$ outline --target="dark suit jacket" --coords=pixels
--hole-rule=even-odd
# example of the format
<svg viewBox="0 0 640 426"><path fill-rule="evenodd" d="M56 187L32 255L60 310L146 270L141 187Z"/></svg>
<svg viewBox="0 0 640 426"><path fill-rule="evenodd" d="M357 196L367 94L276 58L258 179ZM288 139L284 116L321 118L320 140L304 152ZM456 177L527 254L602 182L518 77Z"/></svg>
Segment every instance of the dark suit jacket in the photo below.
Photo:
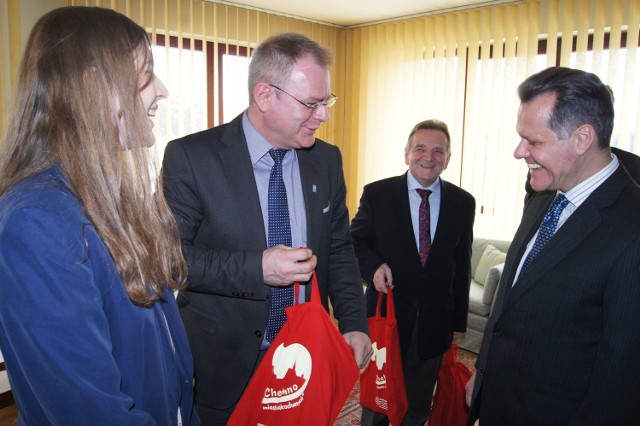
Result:
<svg viewBox="0 0 640 426"><path fill-rule="evenodd" d="M640 189L623 168L619 168L574 212L512 286L516 271L527 244L535 232L554 195L547 192L534 195L529 202L509 250L493 312L485 330L482 348L478 359L471 422L480 407L481 425L640 425L640 364L637 360L640 352L640 208Z"/></svg>
<svg viewBox="0 0 640 426"><path fill-rule="evenodd" d="M238 116L230 123L173 141L166 148L163 166L164 189L167 200L177 219L181 232L184 253L189 267L189 288L178 295L178 301L194 356L196 375L196 400L219 409L227 408L236 403L252 375L267 323L270 287L263 283L262 257L267 245L259 198L246 140L242 128L242 117ZM362 289L348 229L348 213L345 203L346 192L339 149L317 139L313 148L297 150L306 211L308 245L318 257L317 273L320 293L325 307L329 296L342 333L353 331L367 332L366 315Z"/></svg>
<svg viewBox="0 0 640 426"><path fill-rule="evenodd" d="M418 317L418 349L420 356L426 359L443 354L450 347L454 331L465 331L466 327L470 278L470 261L475 209L475 200L469 193L452 184L441 180L441 203L436 233L427 262L422 268L411 221L410 206L407 185L407 173L401 176L384 179L365 186L358 211L351 224L351 232L362 277L368 284L367 293L368 316L375 315L377 293L373 284L373 275L381 264L387 263L391 270L395 287L393 291L400 339L403 354L407 348Z"/></svg>

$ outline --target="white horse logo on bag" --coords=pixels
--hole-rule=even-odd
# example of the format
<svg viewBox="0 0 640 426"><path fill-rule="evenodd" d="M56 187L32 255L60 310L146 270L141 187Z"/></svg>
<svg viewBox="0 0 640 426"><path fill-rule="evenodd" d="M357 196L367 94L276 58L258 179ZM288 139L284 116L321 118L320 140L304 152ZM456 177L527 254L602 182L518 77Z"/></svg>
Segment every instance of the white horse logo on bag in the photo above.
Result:
<svg viewBox="0 0 640 426"><path fill-rule="evenodd" d="M376 341L372 345L373 353L371 357L371 361L374 362L379 372L382 372L383 367L387 360L387 348L385 347L378 349ZM386 387L386 377L384 373L380 374L376 373L376 385L378 389Z"/></svg>
<svg viewBox="0 0 640 426"><path fill-rule="evenodd" d="M271 362L277 385L266 388L262 402L264 404L281 404L300 399L300 400L294 403L290 403L285 406L273 405L264 406L263 409L278 410L296 407L302 402L302 397L310 379L312 370L312 359L310 353L303 345L296 343L287 346L283 343L276 348Z"/></svg>

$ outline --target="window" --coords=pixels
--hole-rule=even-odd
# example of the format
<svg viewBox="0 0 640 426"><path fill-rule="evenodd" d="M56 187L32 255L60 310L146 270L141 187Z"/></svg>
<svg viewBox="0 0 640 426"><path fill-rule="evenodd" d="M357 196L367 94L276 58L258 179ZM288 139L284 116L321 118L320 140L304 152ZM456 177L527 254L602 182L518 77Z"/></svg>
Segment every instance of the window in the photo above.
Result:
<svg viewBox="0 0 640 426"><path fill-rule="evenodd" d="M248 94L247 85L249 60L246 48L206 42L206 54L201 40L181 39L171 36L168 44L166 36L156 34L156 40L152 47L154 58L154 69L169 91L169 98L160 102L154 130L156 137L155 154L159 165L167 143L172 140L232 120L248 106Z"/></svg>

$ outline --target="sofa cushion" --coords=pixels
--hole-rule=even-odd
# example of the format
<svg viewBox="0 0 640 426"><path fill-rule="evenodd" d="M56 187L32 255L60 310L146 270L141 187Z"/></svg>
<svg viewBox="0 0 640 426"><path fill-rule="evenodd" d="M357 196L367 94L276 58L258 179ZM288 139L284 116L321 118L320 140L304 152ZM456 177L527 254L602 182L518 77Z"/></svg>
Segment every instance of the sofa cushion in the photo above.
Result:
<svg viewBox="0 0 640 426"><path fill-rule="evenodd" d="M493 302L497 289L502 273L504 267L504 263L500 264L490 268L486 278L482 300L484 304L492 306Z"/></svg>
<svg viewBox="0 0 640 426"><path fill-rule="evenodd" d="M491 306L483 303L484 286L480 284L473 280L472 279L470 284L469 303L468 311L483 317L487 317L490 312Z"/></svg>
<svg viewBox="0 0 640 426"><path fill-rule="evenodd" d="M502 252L492 245L488 244L485 249L481 257L473 277L475 281L484 286L486 282L488 273L491 268L504 262L507 254Z"/></svg>

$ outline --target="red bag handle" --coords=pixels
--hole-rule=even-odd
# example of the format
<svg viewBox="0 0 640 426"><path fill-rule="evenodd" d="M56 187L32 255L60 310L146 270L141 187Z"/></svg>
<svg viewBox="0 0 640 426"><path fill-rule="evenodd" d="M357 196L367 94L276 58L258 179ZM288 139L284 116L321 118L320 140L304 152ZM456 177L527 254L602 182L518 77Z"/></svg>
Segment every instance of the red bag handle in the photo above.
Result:
<svg viewBox="0 0 640 426"><path fill-rule="evenodd" d="M387 307L386 316L388 324L395 322L396 317L395 314L395 308L392 289L389 287L387 287ZM376 318L382 318L381 313L381 309L382 299L385 293L381 292L378 292L378 297L376 311Z"/></svg>
<svg viewBox="0 0 640 426"><path fill-rule="evenodd" d="M318 285L316 270L314 269L312 273L311 286L311 293L310 302L314 303L321 304L321 302ZM299 287L300 286L299 282L295 282L294 292L296 304L298 303L300 290Z"/></svg>

